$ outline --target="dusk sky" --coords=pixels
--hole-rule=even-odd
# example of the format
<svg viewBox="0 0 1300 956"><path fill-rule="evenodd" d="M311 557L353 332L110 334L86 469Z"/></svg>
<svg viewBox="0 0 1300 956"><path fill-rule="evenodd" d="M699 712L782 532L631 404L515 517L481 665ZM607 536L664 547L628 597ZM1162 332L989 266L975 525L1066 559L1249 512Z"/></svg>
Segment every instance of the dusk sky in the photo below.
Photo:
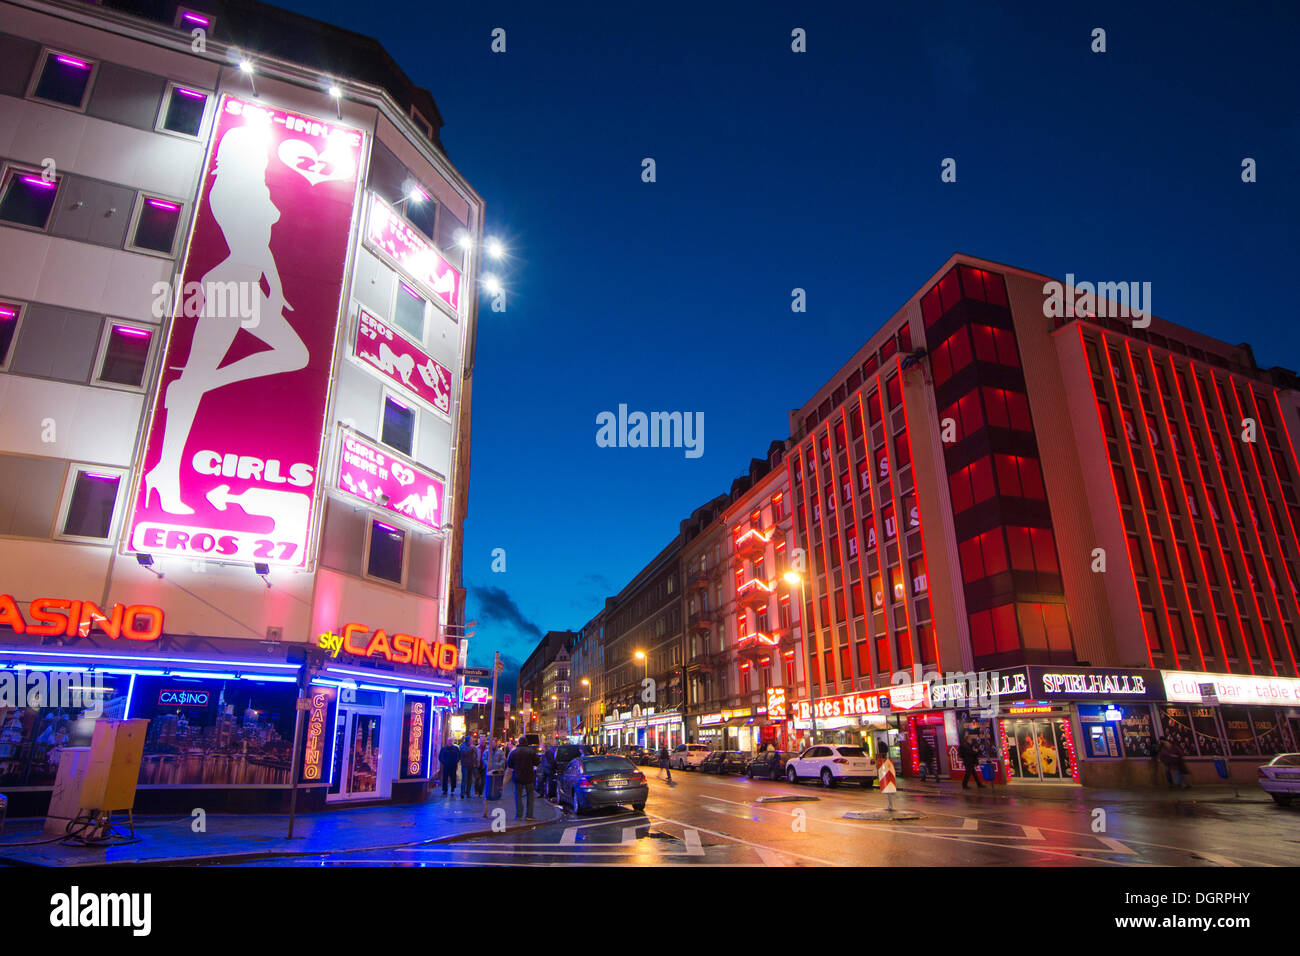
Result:
<svg viewBox="0 0 1300 956"><path fill-rule="evenodd" d="M579 628L677 533L679 520L720 492L776 439L788 437L788 410L803 403L956 250L1059 277L1151 283L1155 314L1233 343L1250 342L1261 365L1300 366L1292 295L1300 217L1300 110L1295 79L1296 5L1161 5L1158 11L1131 10L1128 3L979 5L735 4L412 4L399 8L316 0L283 5L377 38L441 107L448 156L486 199L489 231L509 245L506 313L481 305L473 400L472 467L464 556L470 618L479 621L470 663L489 664L494 648L520 662L545 630ZM704 412L704 455L688 459L681 449L609 449L596 446L596 416L623 403L633 410ZM807 289L807 314L791 313L791 289ZM939 181L944 157L957 160L957 183ZM1258 183L1241 182L1244 157L1258 161ZM506 29L507 52L491 53L491 31ZM1090 52L1093 28L1106 29L1106 53ZM807 31L807 53L790 51L795 27ZM506 573L490 570L494 548L506 549ZM657 162L657 183L640 179L646 157Z"/></svg>

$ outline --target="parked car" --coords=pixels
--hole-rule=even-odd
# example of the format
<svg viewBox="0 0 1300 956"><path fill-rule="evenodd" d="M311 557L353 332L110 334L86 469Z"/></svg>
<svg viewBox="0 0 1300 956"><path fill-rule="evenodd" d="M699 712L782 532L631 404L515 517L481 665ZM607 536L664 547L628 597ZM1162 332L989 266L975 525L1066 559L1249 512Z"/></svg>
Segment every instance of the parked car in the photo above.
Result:
<svg viewBox="0 0 1300 956"><path fill-rule="evenodd" d="M547 754L543 754L542 763L535 778L535 789L538 794L549 799L557 797L557 782L560 775L571 761L582 755L583 749L580 745L570 744L562 744L555 747L554 756L550 761L549 771L545 778L540 771L544 767L548 766Z"/></svg>
<svg viewBox="0 0 1300 956"><path fill-rule="evenodd" d="M797 755L792 752L778 751L762 751L752 760L748 764L745 771L750 780L759 777L776 781L785 777L787 762Z"/></svg>
<svg viewBox="0 0 1300 956"><path fill-rule="evenodd" d="M571 761L560 776L558 783L558 798L560 803L576 815L589 808L616 805L630 805L635 812L643 812L648 795L648 785L644 774L626 758L612 755L583 755Z"/></svg>
<svg viewBox="0 0 1300 956"><path fill-rule="evenodd" d="M698 769L700 764L710 752L710 748L700 744L680 744L671 752L669 763L671 768L680 770L693 769Z"/></svg>
<svg viewBox="0 0 1300 956"><path fill-rule="evenodd" d="M857 781L864 789L870 787L875 776L874 764L861 747L840 745L814 745L787 761L785 769L786 779L791 783L796 783L803 779L819 779L824 787L832 787L846 781Z"/></svg>
<svg viewBox="0 0 1300 956"><path fill-rule="evenodd" d="M738 751L714 751L707 754L697 768L703 773L710 773L721 774L734 773L739 774L745 772L747 762L747 756Z"/></svg>
<svg viewBox="0 0 1300 956"><path fill-rule="evenodd" d="M1276 803L1282 806L1288 806L1296 796L1300 796L1300 753L1277 754L1266 764L1258 768L1259 783L1263 790L1268 793Z"/></svg>
<svg viewBox="0 0 1300 956"><path fill-rule="evenodd" d="M633 763L638 764L642 758L645 752L645 748L639 745L628 745L617 749L616 754L627 759Z"/></svg>
<svg viewBox="0 0 1300 956"><path fill-rule="evenodd" d="M658 750L654 748L646 748L639 759L634 762L642 766L658 766L659 759Z"/></svg>

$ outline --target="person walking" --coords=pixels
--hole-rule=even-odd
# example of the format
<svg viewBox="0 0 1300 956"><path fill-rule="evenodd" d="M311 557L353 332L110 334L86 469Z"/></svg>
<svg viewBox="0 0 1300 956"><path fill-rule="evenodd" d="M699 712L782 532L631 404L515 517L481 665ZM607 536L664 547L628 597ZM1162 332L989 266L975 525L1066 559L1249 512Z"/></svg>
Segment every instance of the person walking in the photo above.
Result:
<svg viewBox="0 0 1300 956"><path fill-rule="evenodd" d="M979 773L979 765L980 755L971 738L967 738L959 748L959 755L965 766L965 771L962 782L962 789L969 789L969 780L974 779L978 788L982 789L983 785Z"/></svg>
<svg viewBox="0 0 1300 956"><path fill-rule="evenodd" d="M673 783L671 773L671 768L668 748L664 745L659 748L658 755L659 776L662 777L666 774L667 781L670 785Z"/></svg>
<svg viewBox="0 0 1300 956"><path fill-rule="evenodd" d="M1177 744L1166 740L1162 742L1159 758L1166 767L1170 778L1171 785L1177 789L1190 789L1190 772L1185 760L1184 754Z"/></svg>
<svg viewBox="0 0 1300 956"><path fill-rule="evenodd" d="M460 795L463 800L470 797L477 778L479 759L478 753L468 736L463 741L459 754L459 759L461 770L461 778Z"/></svg>
<svg viewBox="0 0 1300 956"><path fill-rule="evenodd" d="M441 769L442 796L449 796L449 791L454 792L456 780L456 771L460 756L460 750L449 740L439 751L439 761Z"/></svg>
<svg viewBox="0 0 1300 956"><path fill-rule="evenodd" d="M516 821L524 817L525 796L527 807L527 820L534 820L534 788L535 772L539 759L536 749L524 742L514 748L507 760L507 767L511 772L515 795Z"/></svg>
<svg viewBox="0 0 1300 956"><path fill-rule="evenodd" d="M481 796L484 792L486 781L486 773L489 767L491 751L490 739L486 736L476 745L479 759L475 779L475 796Z"/></svg>

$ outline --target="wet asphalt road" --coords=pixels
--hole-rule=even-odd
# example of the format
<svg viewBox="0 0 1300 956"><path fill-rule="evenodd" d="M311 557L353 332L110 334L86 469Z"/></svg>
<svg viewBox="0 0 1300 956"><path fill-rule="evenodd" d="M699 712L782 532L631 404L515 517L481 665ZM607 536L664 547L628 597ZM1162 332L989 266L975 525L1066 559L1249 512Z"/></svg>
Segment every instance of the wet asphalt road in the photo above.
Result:
<svg viewBox="0 0 1300 956"><path fill-rule="evenodd" d="M671 787L649 767L650 794L644 815L623 808L594 811L530 831L380 851L362 851L244 863L255 866L430 866L555 865L872 866L1244 866L1300 864L1300 810L1260 801L1261 794L1244 787L1241 801L1104 794L1074 789L1066 799L1054 800L972 791L969 799L955 783L943 794L901 793L894 805L919 815L918 819L885 821L844 819L845 812L885 809L885 797L853 786L826 790L815 784L793 784L678 772ZM816 800L758 804L762 796L799 796Z"/></svg>

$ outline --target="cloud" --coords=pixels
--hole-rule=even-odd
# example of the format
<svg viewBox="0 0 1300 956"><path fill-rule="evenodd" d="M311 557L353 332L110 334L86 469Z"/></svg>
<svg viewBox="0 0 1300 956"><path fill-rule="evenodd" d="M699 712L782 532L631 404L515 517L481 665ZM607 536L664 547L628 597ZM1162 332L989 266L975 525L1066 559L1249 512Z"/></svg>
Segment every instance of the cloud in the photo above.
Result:
<svg viewBox="0 0 1300 956"><path fill-rule="evenodd" d="M541 638L543 634L542 629L534 622L526 618L518 606L505 590L497 587L484 587L472 586L469 590L479 605L479 617L481 621L502 624L510 627L519 632Z"/></svg>

